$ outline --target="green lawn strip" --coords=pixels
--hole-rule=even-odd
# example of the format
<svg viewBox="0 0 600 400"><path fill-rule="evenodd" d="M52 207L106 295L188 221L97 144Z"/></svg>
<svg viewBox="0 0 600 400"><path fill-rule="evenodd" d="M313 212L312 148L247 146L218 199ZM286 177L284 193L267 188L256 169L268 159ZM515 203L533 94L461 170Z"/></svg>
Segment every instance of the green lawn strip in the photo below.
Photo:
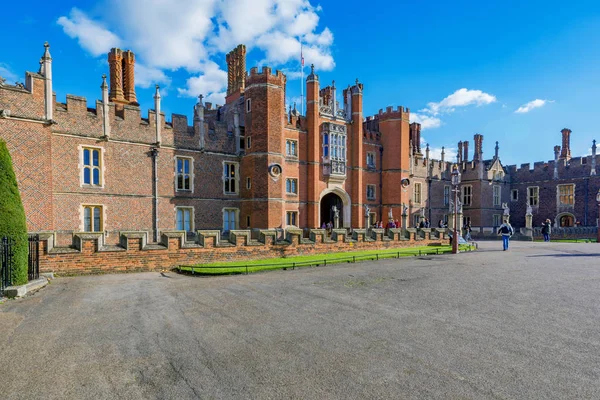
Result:
<svg viewBox="0 0 600 400"><path fill-rule="evenodd" d="M301 267L330 264L348 262L372 260L378 259L402 257L406 257L410 256L443 253L452 251L450 246L419 246L421 247L394 249L374 250L339 253L334 253L292 257L255 260L211 263L207 264L189 265L180 266L178 270L182 271L208 275L231 274L264 271L284 268ZM462 245L461 250L471 250L470 246Z"/></svg>

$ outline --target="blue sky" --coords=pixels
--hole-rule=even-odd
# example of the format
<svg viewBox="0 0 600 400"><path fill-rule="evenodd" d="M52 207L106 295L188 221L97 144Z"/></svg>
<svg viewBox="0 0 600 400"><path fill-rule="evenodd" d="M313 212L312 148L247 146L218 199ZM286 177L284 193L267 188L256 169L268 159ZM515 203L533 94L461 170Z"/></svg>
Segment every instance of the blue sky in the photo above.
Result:
<svg viewBox="0 0 600 400"><path fill-rule="evenodd" d="M100 95L101 74L107 73L106 52L115 45L135 51L139 67L136 73L137 94L144 116L151 107L154 83L162 85L163 111L191 115L196 95L200 92L218 104L226 85L224 54L240 42L249 46L247 67L268 65L287 71L289 102L296 101L300 94L299 67L299 37L304 43L306 67L315 62L322 86L335 80L340 89L358 78L365 85L364 112L368 116L389 105L408 107L424 127L422 135L437 154L442 146L455 149L458 140L469 140L472 154L474 133L484 134L484 157L492 157L495 140L500 141L500 155L505 165L552 159L554 145L560 144L562 127L572 128L571 150L574 156L589 154L592 139L600 140L600 4L596 1L433 1L370 1L367 9L362 1L266 0L123 0L45 2L33 0L25 7L15 1L2 5L4 17L0 35L5 38L0 56L0 77L22 81L25 70L37 71L44 41L50 42L54 65L54 89L60 102L68 93L87 97L90 107Z"/></svg>

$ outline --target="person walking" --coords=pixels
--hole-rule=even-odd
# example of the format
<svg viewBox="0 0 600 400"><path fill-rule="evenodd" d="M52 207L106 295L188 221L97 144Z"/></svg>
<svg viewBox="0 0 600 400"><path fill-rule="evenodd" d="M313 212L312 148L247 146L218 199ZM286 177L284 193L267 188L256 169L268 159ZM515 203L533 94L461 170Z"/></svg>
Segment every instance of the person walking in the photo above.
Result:
<svg viewBox="0 0 600 400"><path fill-rule="evenodd" d="M471 234L472 230L470 224L471 223L467 223L464 227L465 234L464 237L466 241L471 241L472 239Z"/></svg>
<svg viewBox="0 0 600 400"><path fill-rule="evenodd" d="M541 231L545 242L549 242L550 240L551 227L551 223L550 219L546 219L546 221L542 224L542 228Z"/></svg>
<svg viewBox="0 0 600 400"><path fill-rule="evenodd" d="M507 221L502 224L499 228L497 234L502 235L503 245L503 251L506 251L509 247L509 241L510 237L514 234L514 230L509 222Z"/></svg>

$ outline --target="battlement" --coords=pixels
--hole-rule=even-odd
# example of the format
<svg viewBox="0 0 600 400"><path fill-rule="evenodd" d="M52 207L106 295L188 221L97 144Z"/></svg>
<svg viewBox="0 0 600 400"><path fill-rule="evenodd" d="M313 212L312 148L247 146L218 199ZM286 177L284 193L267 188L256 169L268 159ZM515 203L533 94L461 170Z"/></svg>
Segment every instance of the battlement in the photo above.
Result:
<svg viewBox="0 0 600 400"><path fill-rule="evenodd" d="M258 68L256 67L251 68L249 73L246 77L246 87L247 87L253 84L262 84L267 83L283 87L285 87L286 81L287 79L285 75L282 71L278 70L275 71L275 74L272 73L272 68L267 66L263 66L261 72L258 72Z"/></svg>
<svg viewBox="0 0 600 400"><path fill-rule="evenodd" d="M513 180L526 179L531 179L532 175L538 174L546 174L548 179L552 179L556 167L558 174L558 179L568 178L574 176L589 176L591 169L593 155L587 155L589 156L575 157L568 160L564 159L554 160L534 162L532 167L531 163L524 163L519 166L515 165L509 165L505 167L508 174L510 174ZM597 166L600 162L600 156L596 154L596 160Z"/></svg>
<svg viewBox="0 0 600 400"><path fill-rule="evenodd" d="M377 116L381 122L382 121L390 119L404 119L409 120L410 112L409 108L405 108L402 106L398 106L395 110L392 106L388 106L385 110L380 109Z"/></svg>

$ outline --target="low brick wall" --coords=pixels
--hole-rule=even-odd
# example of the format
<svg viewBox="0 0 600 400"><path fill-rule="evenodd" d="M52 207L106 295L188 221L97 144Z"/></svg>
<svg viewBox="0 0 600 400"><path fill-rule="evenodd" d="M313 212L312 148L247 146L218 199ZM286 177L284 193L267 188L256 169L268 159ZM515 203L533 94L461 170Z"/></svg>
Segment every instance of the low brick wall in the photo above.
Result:
<svg viewBox="0 0 600 400"><path fill-rule="evenodd" d="M114 246L104 245L103 234L87 233L74 234L72 247L54 247L54 232L39 232L41 242L40 251L40 272L53 272L58 275L167 270L183 265L206 263L218 261L239 261L324 253L409 247L447 243L445 229L410 229L406 230L392 229L386 231L382 229L354 230L351 236L344 230L334 230L329 237L324 230L316 229L310 231L310 238L303 238L301 230L287 230L285 241L276 241L277 235L276 231L266 230L260 231L260 240L252 240L250 231L231 231L227 241L222 241L220 231L198 231L196 242L187 242L183 231L162 232L160 245L147 243L149 232L120 232L120 245Z"/></svg>

